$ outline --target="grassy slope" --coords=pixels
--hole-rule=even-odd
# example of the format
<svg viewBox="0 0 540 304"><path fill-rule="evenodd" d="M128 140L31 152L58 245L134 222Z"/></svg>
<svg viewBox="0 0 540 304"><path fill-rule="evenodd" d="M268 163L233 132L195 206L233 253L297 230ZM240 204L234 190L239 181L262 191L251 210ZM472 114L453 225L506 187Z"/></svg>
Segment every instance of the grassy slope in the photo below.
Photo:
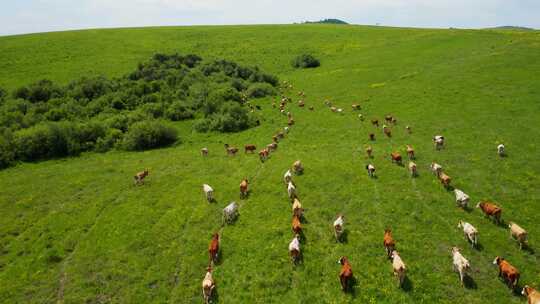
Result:
<svg viewBox="0 0 540 304"><path fill-rule="evenodd" d="M0 302L49 303L62 299L67 303L95 302L152 303L200 303L200 285L207 259L206 249L211 233L220 227L220 209L238 196L238 183L245 175L252 179L252 196L242 204L240 221L222 231L223 261L215 270L220 303L335 303L347 301L358 303L520 303L524 300L511 294L497 278L491 262L495 255L503 255L522 271L522 282L540 287L539 252L520 252L505 230L489 222L476 210L469 213L455 208L453 199L426 170L432 159L442 163L457 186L471 195L473 203L483 198L497 200L504 208L503 218L516 221L529 230L532 246L537 247L540 231L538 212L540 164L537 160L540 80L540 35L534 32L399 29L322 25L286 26L197 27L96 30L0 38L0 86L11 88L45 77L62 82L86 74L122 75L154 52L193 52L206 57L227 58L250 64L257 64L306 90L308 104L315 104L316 112L291 108L298 123L267 164L261 165L255 156L224 157L222 143L263 145L286 120L267 106L262 106L266 121L261 127L233 135L190 134L190 123L178 124L188 141L180 146L141 153L113 152L18 166L0 172ZM308 221L305 227L304 264L294 270L287 258L287 245L290 240L290 206L281 182L283 172L297 158L305 163L306 173L296 179ZM374 146L378 180L367 179L363 148L372 129L368 122L361 123L349 110L351 102L361 101L368 119L392 112L401 122L391 141L379 136ZM409 292L398 291L381 244L383 228L392 226L402 257L409 267ZM462 289L451 267L450 246L460 245L473 266L474 289ZM407 142L417 149L420 177L411 181L405 169L390 164L385 154L394 149L403 150ZM338 288L338 256L348 255L358 278L355 295L343 295ZM323 67L308 71L294 71L287 65L292 56L306 49L322 59ZM456 226L458 219L465 219L480 229L481 250L470 250ZM336 245L332 238L331 222L338 211L347 216L348 243ZM199 186L206 181L215 187L218 203L210 206L203 201ZM152 171L145 187L132 187L131 175L145 166ZM438 132L446 135L449 147L441 153L434 152L429 138ZM322 107L325 97L346 108L345 116L337 116ZM498 160L494 150L498 140L506 143L510 157ZM210 147L211 157L202 160L197 154L202 145ZM59 263L46 261L53 251L64 258ZM409 123L415 132L409 137L402 129Z"/></svg>

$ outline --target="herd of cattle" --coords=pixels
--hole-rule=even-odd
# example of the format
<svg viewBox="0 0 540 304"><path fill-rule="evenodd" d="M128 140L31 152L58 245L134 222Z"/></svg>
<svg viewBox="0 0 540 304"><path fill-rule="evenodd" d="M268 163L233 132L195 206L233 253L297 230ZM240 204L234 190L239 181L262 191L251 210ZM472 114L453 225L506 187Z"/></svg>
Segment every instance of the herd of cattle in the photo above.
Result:
<svg viewBox="0 0 540 304"><path fill-rule="evenodd" d="M293 175L300 175L305 171L302 164L298 159L285 173L283 177L286 187L287 193L292 205L292 220L291 225L293 237L288 246L289 255L294 266L302 260L302 225L304 214L304 210L297 194L297 186L293 179ZM202 291L205 304L210 302L216 285L212 275L213 267L219 256L220 240L219 231L213 234L208 248L209 262L202 284ZM383 243L386 254L391 261L393 272L397 279L399 288L403 286L407 267L396 249L396 243L392 235L392 230L388 228L384 230ZM271 137L273 142L258 152L261 162L267 161L270 153L276 151L278 142L285 137L294 121L290 112L285 113L285 107L292 99L283 96L278 109L282 114L286 114L288 119L288 126ZM453 189L450 184L452 179L443 171L443 167L439 164L432 162L429 168L447 190L453 190L457 206L467 209L470 198L466 193L459 189ZM520 272L505 259L497 256L492 263L499 267L499 275L512 291L518 286ZM465 278L469 274L471 267L469 260L462 255L458 247L452 247L451 252L454 271L459 274L459 278L463 287ZM352 264L346 256L342 256L338 261L341 266L339 277L342 290L347 291L351 289L353 280ZM475 206L483 212L486 217L491 217L495 223L501 224L502 208L491 202L481 201ZM477 248L478 242L478 231L472 224L462 221L458 221L458 228L463 230L465 239L473 248ZM526 231L514 222L509 222L510 236L516 239L521 249L528 244L528 236ZM223 209L223 224L232 223L238 216L239 204L233 201ZM345 216L339 213L333 223L334 235L337 242L341 242L344 233ZM415 162L415 152L412 146L407 145L406 150L409 161L408 169L412 178L416 177L418 168ZM521 293L527 297L529 303L540 304L540 292L530 287L525 285ZM392 136L391 129L387 124L396 126L397 120L394 116L387 115L382 128L384 134L388 137ZM439 151L445 148L445 138L441 134L433 137L434 148ZM248 178L243 178L240 184L240 199L248 198ZM202 188L207 202L214 202L213 188L205 183ZM142 185L145 177L149 175L148 168L134 176L135 184ZM402 155L398 152L392 152L389 157L393 163L402 164ZM239 149L225 144L226 155L235 156ZM369 177L375 177L375 166L371 162L365 166ZM331 102L325 100L325 105L329 107L332 112L343 114L343 109L334 107ZM250 144L244 146L244 153L253 153L257 150L255 145ZM505 156L505 146L501 144L496 147L500 157ZM368 158L373 159L373 148L370 144L365 150ZM298 92L301 99L298 103L298 107L305 107L304 92ZM209 152L207 147L200 150L202 156L207 156ZM371 119L372 126L379 127L378 119ZM352 110L360 110L360 105L353 103ZM369 133L369 140L375 140L375 133ZM410 126L406 126L406 132L412 133ZM284 83L286 88L292 87L289 83ZM363 120L363 115L359 113L358 117ZM315 107L308 107L313 111Z"/></svg>

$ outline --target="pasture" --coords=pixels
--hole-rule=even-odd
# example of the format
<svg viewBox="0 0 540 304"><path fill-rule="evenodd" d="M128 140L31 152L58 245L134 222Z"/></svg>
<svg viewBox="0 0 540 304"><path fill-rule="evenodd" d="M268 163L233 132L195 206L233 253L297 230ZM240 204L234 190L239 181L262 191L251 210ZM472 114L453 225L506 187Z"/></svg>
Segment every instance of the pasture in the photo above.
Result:
<svg viewBox="0 0 540 304"><path fill-rule="evenodd" d="M287 107L297 122L267 162L261 163L257 155L226 156L224 142L242 148L245 143L261 148L272 141L271 136L287 125L286 117L270 106L277 98L253 101L261 107L261 126L235 134L195 133L189 121L176 124L183 144L167 148L141 152L87 153L77 157L23 164L0 171L0 303L201 303L201 284L208 261L207 249L212 233L221 229L221 209L234 200L241 203L237 222L222 229L221 239L222 256L214 271L218 303L525 303L525 297L512 293L497 277L497 268L491 263L496 256L503 256L521 271L520 285L540 286L540 188L540 163L538 159L540 108L540 35L538 31L472 30L441 30L324 25L177 27L80 31L0 37L0 87L11 89L44 78L62 83L82 75L120 76L156 52L196 53L209 58L224 58L248 65L256 65L295 85L286 95L294 99ZM503 207L502 219L516 222L529 232L531 249L521 251L505 226L497 226L474 208L469 212L456 207L453 193L444 189L428 169L432 160L441 164L454 185L471 196L471 207L481 200L491 200ZM294 177L305 214L302 265L292 266L286 249L291 239L291 205L281 177L297 158L306 167L303 175ZM408 269L405 288L398 289L382 244L384 228L391 226L398 250ZM451 246L458 246L471 263L473 282L464 289L452 269ZM389 153L398 150L405 156L406 143L414 146L420 175L412 180L406 168L391 163ZM337 259L345 254L351 262L357 282L352 293L343 293L339 287ZM294 70L290 65L291 58L306 50L322 61L318 69ZM461 219L479 228L479 249L471 249L457 225ZM390 139L368 121L373 117L382 121L387 113L398 119ZM336 244L331 226L337 213L345 214L346 241ZM250 197L240 201L238 185L243 177L250 179ZM216 203L207 203L200 188L204 182L214 187ZM150 173L143 186L133 186L133 174L148 167ZM446 149L436 152L430 139L438 133L446 137ZM345 110L343 114L332 113L323 103L327 99ZM377 178L369 178L364 168L369 161L375 165ZM296 107L298 90L305 91L306 108ZM504 142L509 157L497 157L496 146ZM370 161L363 150L371 143L375 157ZM209 147L209 157L200 157L200 148ZM361 104L361 111L351 111L353 102ZM367 140L370 132L377 134L375 143ZM412 127L412 135L406 132L405 125Z"/></svg>

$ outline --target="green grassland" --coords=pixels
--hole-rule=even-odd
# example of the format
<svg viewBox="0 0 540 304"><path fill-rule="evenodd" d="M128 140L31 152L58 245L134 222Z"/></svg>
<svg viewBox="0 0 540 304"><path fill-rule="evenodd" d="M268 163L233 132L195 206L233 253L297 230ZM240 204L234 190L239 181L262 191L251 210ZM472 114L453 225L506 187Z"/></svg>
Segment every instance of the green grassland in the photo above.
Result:
<svg viewBox="0 0 540 304"><path fill-rule="evenodd" d="M440 30L324 25L179 27L77 31L6 37L0 38L0 86L11 90L44 77L63 84L78 77L96 75L121 76L155 53L195 53L207 58L222 58L260 67L296 85L288 94L297 100L296 91L306 91L306 104L315 106L315 112L289 105L297 123L264 165L255 155L226 156L222 143L238 146L251 143L261 146L270 143L272 134L286 125L286 118L270 106L272 99L257 100L263 119L262 125L237 134L194 133L190 121L175 124L184 143L173 147L142 152L86 153L78 157L23 164L0 171L0 303L201 303L200 286L208 260L207 247L212 233L221 228L221 209L232 200L238 200L238 184L245 175L251 180L251 196L241 202L239 221L222 229L222 258L214 270L219 303L525 303L525 298L511 293L499 279L492 258L501 254L522 272L521 283L540 287L540 162L538 156L540 109L540 33L496 30ZM516 222L529 231L532 250L520 251L505 227L494 225L476 209L467 212L455 206L453 193L446 191L427 169L433 160L442 164L455 185L471 196L471 204L486 198L503 206L503 219ZM291 209L281 177L296 158L303 161L306 173L295 178L307 221L304 225L303 264L293 268L286 249L291 238ZM399 252L409 269L406 290L398 289L382 245L384 227L392 227ZM472 265L473 288L462 288L452 266L450 247L459 245ZM405 152L405 143L415 146L420 176L412 180L405 168L391 163L387 154L394 150ZM348 255L358 282L352 294L345 294L340 291L338 257ZM389 112L399 119L390 140L368 123L371 117L381 118ZM480 247L477 251L468 246L456 224L461 218L478 227ZM289 60L306 50L321 60L320 69L294 70ZM373 145L378 179L369 179L363 167L369 162L364 153L370 131L378 136ZM336 244L331 224L338 212L346 214L347 242ZM207 204L201 192L202 183L213 185L218 203ZM132 175L146 167L151 172L144 186L133 187ZM439 153L432 148L431 136L445 134L447 148ZM323 105L325 98L346 109L343 115L334 114ZM349 105L360 102L366 121L360 121ZM496 144L504 141L509 157L496 156ZM211 156L202 159L198 151L207 145ZM410 125L414 133L406 134L404 125Z"/></svg>

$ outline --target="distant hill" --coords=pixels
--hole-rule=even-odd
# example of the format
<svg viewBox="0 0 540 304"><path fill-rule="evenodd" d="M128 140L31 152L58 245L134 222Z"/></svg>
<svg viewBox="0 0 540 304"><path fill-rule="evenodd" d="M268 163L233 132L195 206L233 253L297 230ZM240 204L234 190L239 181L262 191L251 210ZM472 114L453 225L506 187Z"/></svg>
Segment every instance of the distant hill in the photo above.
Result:
<svg viewBox="0 0 540 304"><path fill-rule="evenodd" d="M304 23L309 24L348 24L348 23L342 20L338 19L322 19L324 20L314 21L307 21Z"/></svg>
<svg viewBox="0 0 540 304"><path fill-rule="evenodd" d="M529 31L533 31L536 29L527 27L513 26L500 26L496 27L488 28L490 29L497 29L514 30Z"/></svg>

